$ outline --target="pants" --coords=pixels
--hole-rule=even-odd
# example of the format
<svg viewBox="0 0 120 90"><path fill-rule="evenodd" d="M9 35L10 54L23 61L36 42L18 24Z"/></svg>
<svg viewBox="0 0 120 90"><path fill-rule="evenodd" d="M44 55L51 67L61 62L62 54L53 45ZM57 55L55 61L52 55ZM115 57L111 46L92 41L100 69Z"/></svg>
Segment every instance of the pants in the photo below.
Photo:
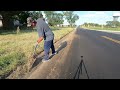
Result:
<svg viewBox="0 0 120 90"><path fill-rule="evenodd" d="M52 54L56 52L55 51L53 40L49 41L45 41L44 44L44 52L45 54L44 59L47 60L49 59L49 52L51 47L52 51Z"/></svg>

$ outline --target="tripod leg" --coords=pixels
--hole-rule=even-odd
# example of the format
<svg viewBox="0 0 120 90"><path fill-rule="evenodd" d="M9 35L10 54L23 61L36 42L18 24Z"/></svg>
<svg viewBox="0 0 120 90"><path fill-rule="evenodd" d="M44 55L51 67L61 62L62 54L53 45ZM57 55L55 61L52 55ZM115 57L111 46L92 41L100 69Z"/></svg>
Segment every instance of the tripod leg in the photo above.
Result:
<svg viewBox="0 0 120 90"><path fill-rule="evenodd" d="M85 66L84 61L83 63L84 67L88 78L89 80L89 74L88 76L87 70Z"/></svg>

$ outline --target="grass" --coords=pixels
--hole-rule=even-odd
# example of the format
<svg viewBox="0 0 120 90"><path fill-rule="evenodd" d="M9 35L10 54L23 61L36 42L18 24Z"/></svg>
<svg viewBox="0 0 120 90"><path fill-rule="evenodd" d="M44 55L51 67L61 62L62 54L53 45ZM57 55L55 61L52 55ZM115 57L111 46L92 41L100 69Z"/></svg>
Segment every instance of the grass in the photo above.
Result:
<svg viewBox="0 0 120 90"><path fill-rule="evenodd" d="M3 33L0 34L0 76L3 76L10 72L15 70L18 66L23 66L25 67L21 67L23 68L18 71L23 70L25 72L29 71L31 62L33 62L33 58L32 60L31 57L33 53L34 46L38 38L38 33L35 31L21 30L21 32L19 34L11 33L8 34L8 31L7 34ZM58 30L55 30L54 28L53 32L55 36L55 38L54 42L58 41L60 39L68 33L74 30L72 29L74 28L62 28ZM42 52L43 50L43 40L39 45L39 50L36 52Z"/></svg>
<svg viewBox="0 0 120 90"><path fill-rule="evenodd" d="M112 28L102 27L104 28L100 27L83 27L83 28L95 30L103 30L116 31L120 31L120 27L116 28Z"/></svg>

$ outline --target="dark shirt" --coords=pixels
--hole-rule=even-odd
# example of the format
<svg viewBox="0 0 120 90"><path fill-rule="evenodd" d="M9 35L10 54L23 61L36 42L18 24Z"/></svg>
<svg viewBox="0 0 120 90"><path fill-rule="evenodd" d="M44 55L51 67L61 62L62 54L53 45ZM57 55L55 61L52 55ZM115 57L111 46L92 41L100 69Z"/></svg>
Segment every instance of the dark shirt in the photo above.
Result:
<svg viewBox="0 0 120 90"><path fill-rule="evenodd" d="M54 39L54 34L53 33L46 22L42 19L44 18L39 18L38 20L37 18L37 22L36 26L38 33L39 37L43 37L45 41L49 41Z"/></svg>

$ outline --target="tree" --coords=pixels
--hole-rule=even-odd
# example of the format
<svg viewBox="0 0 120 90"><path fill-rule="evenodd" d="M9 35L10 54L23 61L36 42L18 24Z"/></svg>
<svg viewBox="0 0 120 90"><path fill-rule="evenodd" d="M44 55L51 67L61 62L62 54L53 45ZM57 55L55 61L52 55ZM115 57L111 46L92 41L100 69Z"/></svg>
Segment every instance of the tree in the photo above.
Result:
<svg viewBox="0 0 120 90"><path fill-rule="evenodd" d="M113 22L111 21L107 21L106 24L107 22L106 26L111 27L113 26Z"/></svg>
<svg viewBox="0 0 120 90"><path fill-rule="evenodd" d="M118 21L113 21L114 28L115 27L119 27L120 26L120 22Z"/></svg>
<svg viewBox="0 0 120 90"><path fill-rule="evenodd" d="M31 11L30 13L30 17L31 16L33 20L37 20L39 15L40 14L43 12L39 11Z"/></svg>
<svg viewBox="0 0 120 90"><path fill-rule="evenodd" d="M70 26L73 26L75 23L79 18L79 16L78 15L73 13L73 11L64 11L63 14L64 14L66 19Z"/></svg>
<svg viewBox="0 0 120 90"><path fill-rule="evenodd" d="M62 13L58 13L54 11L44 11L45 15L47 19L47 21L50 26L54 26L58 25L63 24L64 20L63 19L63 14Z"/></svg>
<svg viewBox="0 0 120 90"><path fill-rule="evenodd" d="M14 15L18 15L23 11L0 11L1 16L2 14L3 20L3 29L9 29L13 28L13 17Z"/></svg>
<svg viewBox="0 0 120 90"><path fill-rule="evenodd" d="M30 12L28 11L24 11L22 12L18 15L20 23L23 24L27 24L27 19L30 15Z"/></svg>
<svg viewBox="0 0 120 90"><path fill-rule="evenodd" d="M86 27L87 25L88 27L88 23L87 23L82 24Z"/></svg>
<svg viewBox="0 0 120 90"><path fill-rule="evenodd" d="M55 11L44 11L45 15L47 19L47 21L50 26L54 26L55 25L54 21L55 22L53 17L55 16Z"/></svg>
<svg viewBox="0 0 120 90"><path fill-rule="evenodd" d="M106 26L111 27L119 27L120 26L120 22L118 21L107 21L106 24L107 22Z"/></svg>
<svg viewBox="0 0 120 90"><path fill-rule="evenodd" d="M27 19L30 15L34 21L35 20L38 18L39 13L42 13L39 11L0 11L1 16L2 14L3 20L3 28L6 29L13 29L14 26L13 23L14 20L19 20L21 24L25 25L24 24L26 25L27 23Z"/></svg>
<svg viewBox="0 0 120 90"><path fill-rule="evenodd" d="M61 13L55 13L55 18L54 16L55 24L55 25L59 25L60 27L61 23L62 25L64 21L63 18L63 14Z"/></svg>

